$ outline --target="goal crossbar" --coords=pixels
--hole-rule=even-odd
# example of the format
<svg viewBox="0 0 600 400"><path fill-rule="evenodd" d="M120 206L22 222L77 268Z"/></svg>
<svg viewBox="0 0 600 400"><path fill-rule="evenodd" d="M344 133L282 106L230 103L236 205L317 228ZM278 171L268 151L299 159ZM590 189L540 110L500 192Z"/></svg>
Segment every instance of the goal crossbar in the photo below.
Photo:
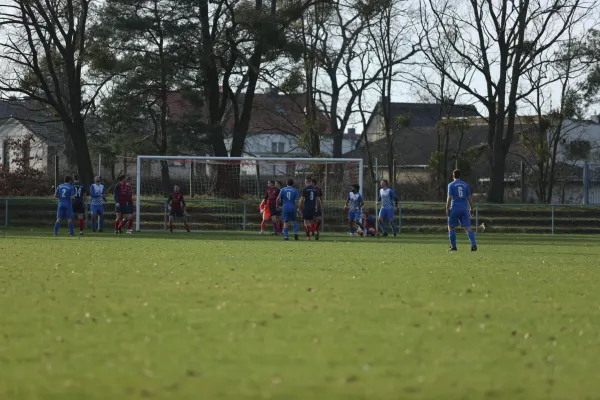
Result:
<svg viewBox="0 0 600 400"><path fill-rule="evenodd" d="M363 164L363 159L359 158L306 158L298 157L294 158L274 157L227 157L205 156L184 156L186 155L174 156L138 155L136 165L136 214L135 218L136 226L136 231L140 231L141 205L141 183L142 175L141 166L143 160L160 160L183 161L211 161L228 163L233 161L261 162L291 163L295 162L304 163L324 164L351 163L358 163L358 178L361 195L363 191L363 177L364 173Z"/></svg>

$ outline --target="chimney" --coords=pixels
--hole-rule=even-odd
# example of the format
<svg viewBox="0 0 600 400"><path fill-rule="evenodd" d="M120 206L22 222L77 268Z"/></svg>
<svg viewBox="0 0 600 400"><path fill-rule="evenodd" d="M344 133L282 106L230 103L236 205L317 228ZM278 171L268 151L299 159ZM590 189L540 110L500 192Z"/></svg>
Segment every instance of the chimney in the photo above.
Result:
<svg viewBox="0 0 600 400"><path fill-rule="evenodd" d="M599 124L600 122L600 115L596 114L595 114L590 117L591 121L592 121L597 124Z"/></svg>
<svg viewBox="0 0 600 400"><path fill-rule="evenodd" d="M278 96L279 94L279 89L275 87L271 87L269 90L268 95L271 96Z"/></svg>
<svg viewBox="0 0 600 400"><path fill-rule="evenodd" d="M350 136L356 135L356 129L354 128L348 128L348 135L352 135Z"/></svg>

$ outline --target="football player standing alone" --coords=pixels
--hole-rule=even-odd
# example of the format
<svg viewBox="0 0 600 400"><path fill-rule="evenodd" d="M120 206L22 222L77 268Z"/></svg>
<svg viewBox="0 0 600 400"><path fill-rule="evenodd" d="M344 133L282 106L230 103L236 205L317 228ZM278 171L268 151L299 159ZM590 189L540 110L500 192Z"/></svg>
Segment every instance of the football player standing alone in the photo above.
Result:
<svg viewBox="0 0 600 400"><path fill-rule="evenodd" d="M474 232L470 229L470 217L474 214L472 199L468 184L460 179L460 170L453 170L453 181L448 186L448 193L446 205L446 214L448 218L448 227L450 246L449 251L456 251L456 234L455 229L459 223L467 234L471 245L471 251L477 251Z"/></svg>
<svg viewBox="0 0 600 400"><path fill-rule="evenodd" d="M379 214L379 224L384 236L388 236L386 228L386 224L389 223L392 229L393 236L396 236L396 227L393 220L395 211L398 207L398 198L394 191L390 188L387 180L381 180L381 186L378 198L378 202L381 202L381 208Z"/></svg>
<svg viewBox="0 0 600 400"><path fill-rule="evenodd" d="M183 218L184 227L186 232L190 232L189 226L187 223L186 205L183 194L181 192L179 186L175 185L173 193L169 196L168 200L169 216L169 230L172 234L173 230L173 221L174 217Z"/></svg>

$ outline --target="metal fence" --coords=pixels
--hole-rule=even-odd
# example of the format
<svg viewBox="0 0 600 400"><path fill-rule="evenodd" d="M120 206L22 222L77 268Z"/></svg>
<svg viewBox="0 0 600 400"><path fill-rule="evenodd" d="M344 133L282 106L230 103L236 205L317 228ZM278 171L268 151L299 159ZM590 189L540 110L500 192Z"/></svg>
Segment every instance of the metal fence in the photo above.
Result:
<svg viewBox="0 0 600 400"><path fill-rule="evenodd" d="M484 226L486 233L537 233L544 234L572 233L591 234L600 233L600 207L584 205L495 204L477 204L472 222L474 229L479 233ZM195 199L187 201L190 226L192 230L200 230L259 231L262 218L258 210L259 200L243 200ZM12 198L0 198L0 226L19 228L50 228L55 220L56 200L51 198L10 197ZM400 232L433 233L442 233L446 228L445 203L402 202L394 218ZM158 199L142 201L140 224L140 229L144 231L168 230L168 209L165 201ZM347 213L344 209L344 201L326 201L321 228L323 232L346 232L348 228ZM114 210L112 204L105 205L106 219L112 220ZM371 215L375 215L375 203L370 201L365 206ZM87 229L91 226L88 206L86 208L85 220ZM272 228L268 225L267 232Z"/></svg>

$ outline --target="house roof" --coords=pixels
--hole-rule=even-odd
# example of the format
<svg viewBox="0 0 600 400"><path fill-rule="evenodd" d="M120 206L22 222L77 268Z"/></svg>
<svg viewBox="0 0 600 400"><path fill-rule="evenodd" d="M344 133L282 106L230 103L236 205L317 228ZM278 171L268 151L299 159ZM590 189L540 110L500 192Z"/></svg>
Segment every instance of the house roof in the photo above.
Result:
<svg viewBox="0 0 600 400"><path fill-rule="evenodd" d="M257 134L265 132L270 133L277 132L281 133L298 134L305 130L305 104L306 94L285 95L273 92L267 93L256 93L253 100L251 120L249 126L248 134ZM181 92L171 92L168 97L168 105L170 116L175 119L182 118L185 114L190 103L186 100ZM324 134L330 133L330 127L327 118L323 112L319 112L317 118L320 124L320 128ZM233 110L229 107L228 113L225 124L228 129L233 129L234 125ZM240 108L243 106L243 100L238 101ZM209 112L205 106L203 112ZM243 99L244 93L239 96Z"/></svg>
<svg viewBox="0 0 600 400"><path fill-rule="evenodd" d="M436 128L431 126L427 127L413 127L399 128L399 131L395 133L393 142L394 154L396 163L406 165L423 165L428 164L429 158L433 152L437 151L438 140ZM487 145L488 124L473 124L465 131L461 141L461 150ZM389 147L386 137L369 143L370 152L373 158L378 158L380 164L387 164L387 156ZM344 155L346 157L357 157L364 158L366 155L366 150L364 145L361 140L361 146L355 150ZM452 135L450 145L451 153L458 146L458 139L457 135ZM521 125L516 125L516 137L520 132L528 130L531 126Z"/></svg>
<svg viewBox="0 0 600 400"><path fill-rule="evenodd" d="M391 118L393 122L400 116L409 116L410 121L409 126L414 128L423 127L434 127L441 117L475 117L480 116L475 106L463 104L445 105L441 103L415 103L393 102L390 104L391 110ZM382 114L382 101L379 101L370 116L365 127L365 132L372 123L375 116Z"/></svg>
<svg viewBox="0 0 600 400"><path fill-rule="evenodd" d="M35 135L45 140L55 143L64 143L64 128L60 119L52 115L38 102L26 99L11 99L7 100L0 100L0 124L5 123L11 120L17 121L25 126Z"/></svg>

